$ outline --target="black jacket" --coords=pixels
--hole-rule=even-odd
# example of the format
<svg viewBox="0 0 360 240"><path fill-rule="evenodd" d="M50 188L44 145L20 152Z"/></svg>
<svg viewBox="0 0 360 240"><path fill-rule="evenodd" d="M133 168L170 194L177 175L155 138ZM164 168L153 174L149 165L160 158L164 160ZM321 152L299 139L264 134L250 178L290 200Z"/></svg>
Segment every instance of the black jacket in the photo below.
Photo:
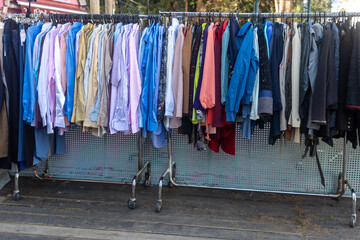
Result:
<svg viewBox="0 0 360 240"><path fill-rule="evenodd" d="M353 45L352 52L348 82L347 96L346 101L346 108L353 110L360 110L360 55L360 22L357 22L356 27L354 31Z"/></svg>

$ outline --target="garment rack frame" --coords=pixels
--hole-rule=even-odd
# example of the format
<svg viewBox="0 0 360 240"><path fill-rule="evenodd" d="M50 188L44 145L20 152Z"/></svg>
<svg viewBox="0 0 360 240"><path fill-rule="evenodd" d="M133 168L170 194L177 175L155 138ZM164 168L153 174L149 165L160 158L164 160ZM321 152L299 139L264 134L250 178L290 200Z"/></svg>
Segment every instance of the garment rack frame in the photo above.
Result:
<svg viewBox="0 0 360 240"><path fill-rule="evenodd" d="M356 221L356 194L347 177L347 157L346 150L347 134L345 133L343 148L343 153L342 164L343 168L338 177L338 185L337 192L333 194L323 194L300 192L263 190L246 188L238 188L216 187L203 185L183 184L177 183L175 178L176 172L176 164L173 160L172 151L172 134L167 132L167 143L168 167L161 176L158 186L158 198L155 209L157 213L161 211L162 205L162 192L163 182L168 175L169 186L213 189L220 189L252 192L274 193L300 195L307 196L314 196L338 198L342 197L348 187L351 192L352 204L350 226L354 228ZM256 19L261 18L306 18L315 17L332 18L355 17L360 17L360 12L336 12L326 13L322 12L292 13L262 13L258 12L250 13L235 13L203 12L159 12L160 15L136 15L141 19L148 19L160 16L169 18L170 17L196 18L197 17L212 17L227 18L233 16L239 18L252 18ZM135 193L137 184L141 181L143 172L145 175L144 185L149 187L151 176L151 166L150 161L146 161L142 166L142 139L139 133L138 142L138 171L134 176L130 184L132 185L132 192L131 197L128 201L128 207L135 210L136 197ZM20 200L19 182L20 172L16 172L14 179L15 187L14 185L13 200ZM60 178L50 178L50 180L68 180L75 181L120 183L119 182L88 180ZM38 18L49 19L50 15L42 14L31 14L31 18ZM111 15L94 14L90 16L118 16L122 17L131 16L126 14ZM20 17L25 17L25 14L13 14L13 16ZM74 19L72 14L55 14L62 16L70 16ZM48 163L45 166L45 173L47 173L48 167ZM6 17L12 18L12 14L7 14Z"/></svg>
<svg viewBox="0 0 360 240"><path fill-rule="evenodd" d="M356 202L357 198L355 190L351 186L350 182L347 177L347 132L345 132L343 148L343 159L342 157L343 167L342 171L338 176L338 183L337 192L333 194L321 194L301 192L281 191L261 190L257 189L239 188L235 188L217 187L201 185L183 184L177 183L175 178L176 168L176 162L173 161L172 152L172 134L167 132L167 142L168 162L169 160L168 168L163 173L160 178L158 186L158 199L156 203L155 210L158 214L161 211L163 202L162 199L163 180L168 176L169 184L170 187L189 187L194 188L217 189L241 191L253 192L272 193L296 195L309 196L340 198L345 194L347 186L350 190L352 200L351 215L349 223L350 227L355 227L357 215ZM336 18L347 17L356 17L360 16L360 12L344 12L318 13L314 12L300 13L262 13L258 12L250 13L231 13L209 12L160 12L160 15L167 17L190 18L194 17L229 18L227 17L248 18L256 19L261 17L266 18L306 18L309 20L310 17ZM258 1L256 1L255 9L258 9L257 5ZM311 8L311 1L309 1L309 9Z"/></svg>

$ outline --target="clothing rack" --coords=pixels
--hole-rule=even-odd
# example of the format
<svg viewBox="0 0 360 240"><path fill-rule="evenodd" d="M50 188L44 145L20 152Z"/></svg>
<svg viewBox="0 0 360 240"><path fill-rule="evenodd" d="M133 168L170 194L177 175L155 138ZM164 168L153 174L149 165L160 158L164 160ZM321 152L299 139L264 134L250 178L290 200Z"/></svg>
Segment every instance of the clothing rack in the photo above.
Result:
<svg viewBox="0 0 360 240"><path fill-rule="evenodd" d="M305 193L297 192L275 191L268 191L255 189L235 188L217 187L188 184L183 184L177 183L175 179L176 171L176 164L173 160L172 153L172 134L167 132L167 140L168 162L169 160L168 168L163 173L160 178L158 188L158 199L156 203L155 211L159 213L162 207L162 189L164 180L168 175L169 181L169 186L199 188L232 190L254 192L275 193L310 196L318 196L336 198L342 197L346 191L347 186L350 189L352 198L352 211L349 225L354 228L356 221L356 194L347 177L347 132L345 132L343 148L343 166L342 173L339 173L338 180L338 185L337 192L333 194L325 194ZM250 13L232 13L210 12L160 12L160 15L167 17L176 17L183 18L187 17L194 18L201 17L216 18L227 18L231 17L244 18L253 18L253 19L262 17L265 18L300 18L321 17L325 19L328 17L334 18L349 17L356 17L360 16L360 12L347 12L315 13L317 12L309 13L262 13L258 12Z"/></svg>
<svg viewBox="0 0 360 240"><path fill-rule="evenodd" d="M232 13L221 13L199 12L160 12L159 15L114 15L92 14L88 15L66 14L52 14L48 15L40 14L31 14L30 18L37 19L45 19L52 20L56 19L81 20L89 20L110 21L118 19L132 18L135 20L135 16L139 19L158 20L162 17L187 17L191 18L202 17L213 17L226 18L230 17L247 18L298 18L321 17L325 18L359 17L360 12L319 13ZM160 212L162 207L162 188L164 180L168 176L170 186L179 186L199 188L235 190L244 191L290 194L310 196L318 196L339 198L344 195L347 187L350 188L352 200L352 213L350 222L350 226L354 227L356 220L356 194L347 177L347 149L346 145L347 139L347 134L345 133L343 148L342 171L338 177L338 185L337 192L333 194L321 194L301 192L279 191L269 191L247 188L237 188L217 187L189 184L183 184L177 183L175 179L176 175L176 164L173 160L172 151L172 134L167 132L167 143L168 167L161 176L158 186L158 199L156 205L156 212ZM132 193L131 197L128 201L128 207L134 210L136 199L135 194L136 186L142 178L142 174L146 171L144 185L149 186L151 181L150 162L148 161L142 165L142 140L139 133L138 142L138 171L133 178L132 183ZM18 201L20 196L19 185L19 172L15 172L15 188L13 192L13 198ZM26 14L20 15L16 14L6 14L10 18L19 17L23 18ZM47 165L45 171L47 174Z"/></svg>

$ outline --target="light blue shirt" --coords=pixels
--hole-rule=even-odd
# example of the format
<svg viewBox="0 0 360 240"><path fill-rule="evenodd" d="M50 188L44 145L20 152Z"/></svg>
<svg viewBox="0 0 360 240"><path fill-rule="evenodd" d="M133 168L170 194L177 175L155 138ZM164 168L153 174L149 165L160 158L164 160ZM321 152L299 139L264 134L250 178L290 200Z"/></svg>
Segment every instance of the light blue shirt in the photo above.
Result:
<svg viewBox="0 0 360 240"><path fill-rule="evenodd" d="M142 65L143 57L144 59L145 47L145 39L147 38L149 29L148 27L143 30L142 35L140 41L138 56L138 62L140 75L141 81L141 89L143 89L143 88L144 80L143 82L144 77L144 73ZM139 113L138 111L139 117L139 127L142 128L143 128L143 106L140 100L139 105ZM141 96L143 94L142 92ZM141 97L140 98L141 100Z"/></svg>
<svg viewBox="0 0 360 240"><path fill-rule="evenodd" d="M230 20L223 34L222 41L221 63L221 103L225 105L228 90L229 76L229 63L228 50L230 35L230 29L229 31L230 24Z"/></svg>
<svg viewBox="0 0 360 240"><path fill-rule="evenodd" d="M114 34L114 48L116 44L116 42L118 39L122 25L123 25L122 23L118 23L116 26L116 28Z"/></svg>
<svg viewBox="0 0 360 240"><path fill-rule="evenodd" d="M74 98L74 90L75 80L76 66L77 64L75 54L76 56L76 41L77 35L80 31L83 26L84 25L80 22L75 22L69 29L69 31L66 40L67 47L66 52L66 72L67 84L66 99L65 103L64 108L65 115L67 115L69 120L71 120L73 108Z"/></svg>
<svg viewBox="0 0 360 240"><path fill-rule="evenodd" d="M163 42L163 35L166 29L163 25L159 27L158 41L157 46L157 60L157 65L155 83L155 92L152 113L151 112L152 116L156 121L157 113L157 109L158 95L159 89L160 75L161 61L161 57ZM151 137L154 147L159 148L165 146L166 142L166 130L162 122L158 122L158 126L156 131L152 132Z"/></svg>

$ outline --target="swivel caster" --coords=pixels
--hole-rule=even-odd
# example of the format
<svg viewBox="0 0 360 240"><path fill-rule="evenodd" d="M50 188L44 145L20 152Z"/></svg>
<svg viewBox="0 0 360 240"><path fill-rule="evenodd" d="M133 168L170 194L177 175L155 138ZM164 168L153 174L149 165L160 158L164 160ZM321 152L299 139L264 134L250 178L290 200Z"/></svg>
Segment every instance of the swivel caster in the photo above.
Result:
<svg viewBox="0 0 360 240"><path fill-rule="evenodd" d="M145 178L144 185L145 187L149 187L151 183L151 175L150 177L149 173L145 173Z"/></svg>
<svg viewBox="0 0 360 240"><path fill-rule="evenodd" d="M161 201L157 201L156 206L155 212L156 211L158 213L161 211L162 203Z"/></svg>
<svg viewBox="0 0 360 240"><path fill-rule="evenodd" d="M136 207L136 205L135 200L131 199L128 200L128 205L129 209L135 209Z"/></svg>
<svg viewBox="0 0 360 240"><path fill-rule="evenodd" d="M18 201L20 200L20 196L19 192L14 192L13 195L13 200Z"/></svg>
<svg viewBox="0 0 360 240"><path fill-rule="evenodd" d="M356 220L356 216L351 216L350 224L349 222L350 227L354 228L355 226Z"/></svg>

